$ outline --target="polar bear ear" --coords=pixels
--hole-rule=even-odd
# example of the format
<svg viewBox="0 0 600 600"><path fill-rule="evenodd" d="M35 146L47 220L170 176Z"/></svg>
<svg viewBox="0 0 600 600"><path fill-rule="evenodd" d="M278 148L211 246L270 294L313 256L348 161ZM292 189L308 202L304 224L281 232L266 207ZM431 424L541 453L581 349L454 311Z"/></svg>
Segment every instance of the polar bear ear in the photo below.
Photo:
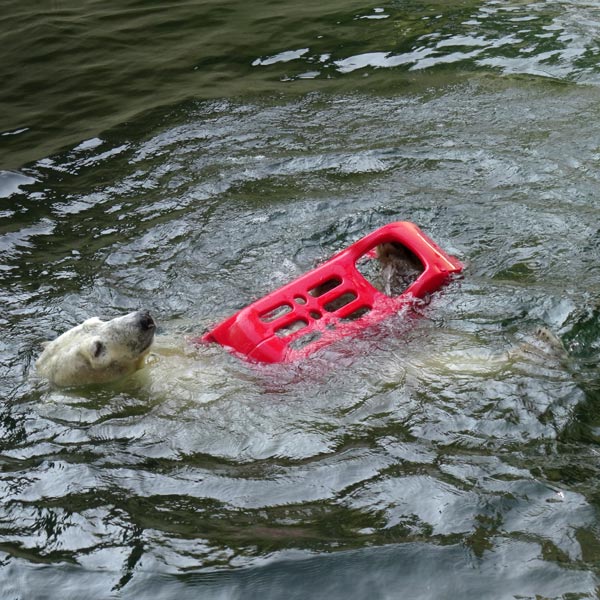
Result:
<svg viewBox="0 0 600 600"><path fill-rule="evenodd" d="M92 341L90 350L91 356L96 359L100 358L104 354L106 353L106 346L100 339L96 339Z"/></svg>
<svg viewBox="0 0 600 600"><path fill-rule="evenodd" d="M100 323L100 324L104 322L97 316L96 317L92 317L85 320L82 324L85 325L94 325Z"/></svg>

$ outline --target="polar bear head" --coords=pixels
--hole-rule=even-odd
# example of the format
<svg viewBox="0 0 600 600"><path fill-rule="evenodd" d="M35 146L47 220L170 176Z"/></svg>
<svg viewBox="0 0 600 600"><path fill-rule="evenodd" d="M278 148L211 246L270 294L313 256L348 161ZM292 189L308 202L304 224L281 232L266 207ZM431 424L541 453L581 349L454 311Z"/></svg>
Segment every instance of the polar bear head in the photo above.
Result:
<svg viewBox="0 0 600 600"><path fill-rule="evenodd" d="M138 311L107 321L103 321L97 317L91 318L64 333L56 339L48 343L36 363L37 373L57 386L76 386L111 382L130 374L141 367L153 341L156 325L148 311Z"/></svg>

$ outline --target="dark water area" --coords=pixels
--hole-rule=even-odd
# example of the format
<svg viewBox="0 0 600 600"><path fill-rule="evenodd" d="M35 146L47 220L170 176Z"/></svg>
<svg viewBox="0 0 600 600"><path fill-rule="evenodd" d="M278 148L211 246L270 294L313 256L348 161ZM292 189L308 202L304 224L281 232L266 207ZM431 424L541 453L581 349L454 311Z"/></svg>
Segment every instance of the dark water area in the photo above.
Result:
<svg viewBox="0 0 600 600"><path fill-rule="evenodd" d="M600 93L598 89L600 9L594 2L491 2L302 3L88 2L6 3L1 23L0 162L0 597L10 599L75 598L474 598L596 598L600 589L600 379L600 232L597 196L600 185ZM252 367L217 346L192 347L185 341L269 291L295 278L379 226L398 220L411 220L466 265L465 274L418 309L418 319L401 313L378 328L291 366ZM38 379L34 364L42 343L91 316L110 318L143 307L151 309L159 324L158 341L167 351L152 357L148 368L124 381L100 388L57 389ZM542 347L536 331L544 326L565 348Z"/></svg>

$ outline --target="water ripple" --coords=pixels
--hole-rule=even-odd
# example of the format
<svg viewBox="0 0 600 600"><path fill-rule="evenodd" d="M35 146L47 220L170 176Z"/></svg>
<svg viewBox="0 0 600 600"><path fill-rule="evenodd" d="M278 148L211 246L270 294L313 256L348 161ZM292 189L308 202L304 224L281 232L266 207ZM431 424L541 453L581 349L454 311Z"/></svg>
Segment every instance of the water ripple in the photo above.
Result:
<svg viewBox="0 0 600 600"><path fill-rule="evenodd" d="M32 181L13 194L4 219L0 301L4 335L0 344L3 404L0 410L0 554L4 589L11 593L17 583L35 596L49 571L74 599L85 586L93 597L146 595L157 586L170 598L178 590L253 597L270 584L295 594L294 580L305 596L321 582L337 598L346 582L388 592L399 582L424 599L432 587L456 590L456 597L484 598L502 588L510 595L593 595L597 580L596 465L600 289L598 209L598 103L594 88L483 78L441 90L385 96L311 94L286 100L190 103L165 112L160 128L133 138L127 130L91 138L31 167ZM468 263L465 277L414 310L296 365L250 366L216 346L190 347L184 341L257 297L299 275L374 228L400 218L416 221L442 246ZM33 364L40 342L94 314L108 317L141 306L150 306L160 323L157 351L144 372L106 389L55 390L36 379ZM535 332L544 325L564 339L570 355L542 343ZM482 48L475 37L461 40L472 49Z"/></svg>

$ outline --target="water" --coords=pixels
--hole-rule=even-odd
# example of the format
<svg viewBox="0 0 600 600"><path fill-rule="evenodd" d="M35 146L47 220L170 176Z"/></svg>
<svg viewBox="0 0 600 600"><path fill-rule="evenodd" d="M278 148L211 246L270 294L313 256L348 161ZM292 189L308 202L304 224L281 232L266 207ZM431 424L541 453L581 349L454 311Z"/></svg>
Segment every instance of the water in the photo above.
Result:
<svg viewBox="0 0 600 600"><path fill-rule="evenodd" d="M8 4L0 33L4 50L0 150L0 318L3 334L0 344L0 588L5 598L366 598L596 598L599 586L600 535L598 511L600 236L596 198L599 176L598 7L586 2L351 3L263 4L53 3L41 11L23 2ZM467 263L465 277L435 296L416 318L401 315L359 339L347 341L293 367L252 368L215 346L192 349L184 342L259 296L301 274L346 245L385 223L404 219L416 222L446 250ZM152 310L160 324L160 345L181 355L161 355L133 379L101 389L56 391L36 379L33 364L41 343L90 316L112 317L142 306ZM539 325L559 335L569 354L505 352L535 342Z"/></svg>

